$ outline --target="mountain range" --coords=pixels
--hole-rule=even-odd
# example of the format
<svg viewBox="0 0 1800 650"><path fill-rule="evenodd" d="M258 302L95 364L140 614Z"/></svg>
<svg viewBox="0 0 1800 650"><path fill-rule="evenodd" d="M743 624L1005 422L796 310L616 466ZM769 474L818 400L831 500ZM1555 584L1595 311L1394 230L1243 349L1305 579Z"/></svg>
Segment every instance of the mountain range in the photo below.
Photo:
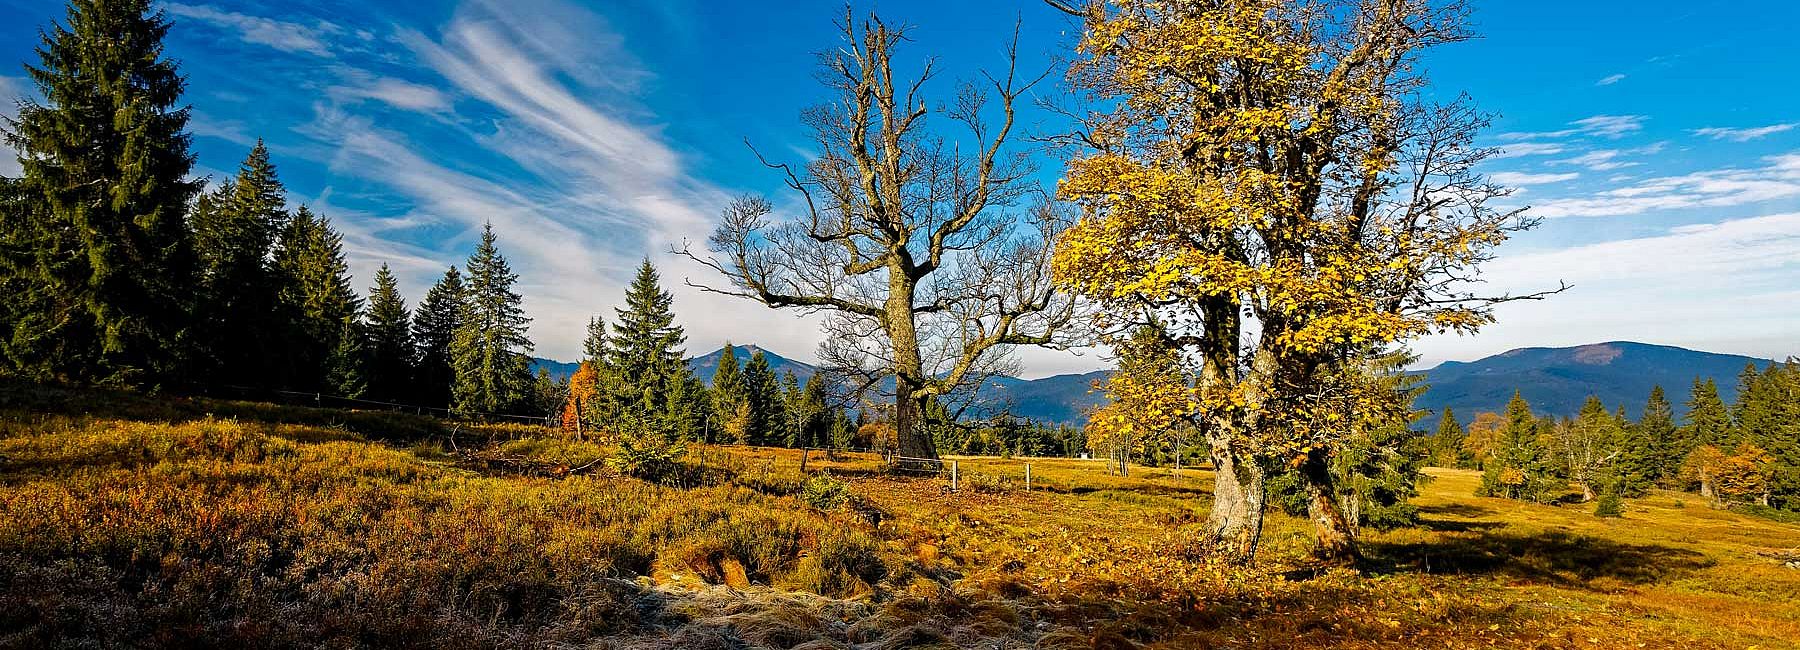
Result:
<svg viewBox="0 0 1800 650"><path fill-rule="evenodd" d="M1623 405L1632 417L1638 416L1652 387L1661 384L1678 415L1685 412L1685 402L1694 379L1713 378L1726 402L1734 400L1738 374L1748 365L1767 366L1771 360L1625 341L1558 348L1519 348L1470 362L1447 361L1432 368L1413 372L1422 376L1428 387L1415 401L1415 407L1435 414L1444 407L1452 408L1465 423L1478 411L1502 411L1516 389L1532 406L1534 413L1573 416L1589 395L1597 396L1612 409ZM1092 387L1108 375L1107 370L1030 379L994 377L977 391L982 402L1005 408L1018 417L1049 423L1081 423L1085 410L1104 401L1104 395ZM818 371L814 366L753 345L737 346L736 358L741 365L757 350L762 351L777 375L791 371L801 383ZM689 370L710 383L723 352L723 348L688 359ZM574 372L577 364L534 358L533 373L542 366L558 379Z"/></svg>

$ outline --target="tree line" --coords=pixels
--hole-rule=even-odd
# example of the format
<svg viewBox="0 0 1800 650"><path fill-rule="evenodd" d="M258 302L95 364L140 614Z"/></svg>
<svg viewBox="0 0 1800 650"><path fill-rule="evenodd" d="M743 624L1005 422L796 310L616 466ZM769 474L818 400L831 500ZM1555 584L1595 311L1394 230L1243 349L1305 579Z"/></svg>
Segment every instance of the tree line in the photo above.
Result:
<svg viewBox="0 0 1800 650"><path fill-rule="evenodd" d="M475 413L505 412L530 404L528 319L512 286L516 281L489 225L462 271L452 266L412 313L389 267L380 267L366 300L353 288L340 233L328 218L303 205L292 208L267 147L259 140L232 176L209 189L192 177L188 109L179 102L186 82L161 46L171 24L145 0L70 3L64 22L44 31L36 65L25 66L43 101L21 100L19 115L5 124L5 140L18 151L21 176L0 179L0 284L12 298L0 305L0 361L6 372L39 380L197 390L231 387L299 391L418 404Z"/></svg>
<svg viewBox="0 0 1800 650"><path fill-rule="evenodd" d="M1620 515L1621 498L1641 496L1652 487L1692 491L1718 505L1743 504L1800 511L1800 362L1791 360L1761 368L1751 363L1739 375L1736 402L1724 402L1713 379L1695 379L1687 399L1685 415L1678 421L1662 386L1653 387L1637 420L1628 418L1622 405L1613 410L1591 395L1575 417L1536 416L1524 398L1516 393L1503 414L1479 413L1465 428L1449 408L1441 415L1431 451L1434 464L1484 470L1478 495L1547 502L1566 498L1573 484L1581 502L1595 501L1597 514Z"/></svg>

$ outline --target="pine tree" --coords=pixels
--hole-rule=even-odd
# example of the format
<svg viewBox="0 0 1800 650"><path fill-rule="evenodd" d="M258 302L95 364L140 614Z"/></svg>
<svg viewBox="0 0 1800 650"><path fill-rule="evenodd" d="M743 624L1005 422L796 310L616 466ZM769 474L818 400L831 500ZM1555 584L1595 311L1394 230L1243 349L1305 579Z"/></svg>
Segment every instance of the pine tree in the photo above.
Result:
<svg viewBox="0 0 1800 650"><path fill-rule="evenodd" d="M199 272L198 299L194 315L201 358L196 369L205 371L214 381L242 385L265 385L275 378L263 371L274 349L267 334L281 327L273 315L277 289L269 263L276 237L288 220L285 189L278 178L266 148L260 140L240 166L237 175L197 200L190 220Z"/></svg>
<svg viewBox="0 0 1800 650"><path fill-rule="evenodd" d="M1543 424L1532 414L1528 403L1516 392L1508 404L1503 427L1495 443L1491 458L1486 461L1482 483L1477 492L1478 496L1491 496L1534 501L1541 501L1557 495L1547 494L1551 470L1549 456L1540 439Z"/></svg>
<svg viewBox="0 0 1800 650"><path fill-rule="evenodd" d="M1465 463L1461 447L1467 433L1463 427L1457 420L1452 409L1446 406L1441 416L1436 432L1431 441L1433 461L1443 467L1463 467Z"/></svg>
<svg viewBox="0 0 1800 650"><path fill-rule="evenodd" d="M416 347L417 362L413 398L429 406L446 409L451 403L451 388L454 377L451 361L451 348L460 322L465 290L460 271L453 265L428 291L415 313L412 328L412 338Z"/></svg>
<svg viewBox="0 0 1800 650"><path fill-rule="evenodd" d="M0 337L7 363L26 375L123 384L149 384L178 381L189 343L195 267L186 218L188 203L200 189L200 181L188 178L194 162L186 129L190 111L179 103L185 83L174 61L163 56L163 40L171 25L149 0L72 0L63 23L42 32L37 65L25 69L46 103L22 100L17 118L6 120L5 141L18 152L23 175L18 180L29 218L9 217L10 239L29 242L29 250L6 265L7 284L22 290L7 296L10 330Z"/></svg>
<svg viewBox="0 0 1800 650"><path fill-rule="evenodd" d="M688 370L685 364L680 364L670 378L664 410L668 422L667 429L671 438L678 441L697 442L705 441L709 424L708 418L711 410L706 386Z"/></svg>
<svg viewBox="0 0 1800 650"><path fill-rule="evenodd" d="M367 372L369 343L367 327L362 321L360 305L357 312L344 320L340 327L336 343L325 359L323 392L350 398L360 398L366 396L368 384Z"/></svg>
<svg viewBox="0 0 1800 650"><path fill-rule="evenodd" d="M780 397L778 379L769 365L765 354L758 348L746 364L743 373L747 412L745 436L751 445L779 445Z"/></svg>
<svg viewBox="0 0 1800 650"><path fill-rule="evenodd" d="M1678 473L1687 450L1680 447L1680 442L1677 438L1672 407L1660 385L1655 385L1652 389L1640 418L1632 429L1634 443L1644 451L1633 456L1634 479L1649 482L1661 482L1672 480Z"/></svg>
<svg viewBox="0 0 1800 650"><path fill-rule="evenodd" d="M360 361L359 343L352 335L360 333L356 325L362 304L352 287L342 249L341 237L327 221L302 205L282 231L274 255L277 313L283 325L278 331L284 365L283 384L294 390L328 392L356 384L350 380L361 375L360 368L348 367Z"/></svg>
<svg viewBox="0 0 1800 650"><path fill-rule="evenodd" d="M397 401L409 398L413 390L414 368L416 353L410 329L411 316L398 289L397 282L388 265L384 263L375 274L375 286L371 289L367 329L369 347L368 352L368 394L378 400Z"/></svg>
<svg viewBox="0 0 1800 650"><path fill-rule="evenodd" d="M1686 405L1688 409L1687 422L1680 431L1683 456L1700 446L1709 445L1725 449L1730 448L1732 430L1730 414L1727 407L1719 396L1715 382L1709 378L1702 380L1697 378L1694 383L1690 398Z"/></svg>
<svg viewBox="0 0 1800 650"><path fill-rule="evenodd" d="M525 331L530 321L521 308L522 297L512 289L518 278L498 249L492 226L487 224L477 249L465 265L469 276L451 352L454 377L452 388L453 403L456 409L476 413L496 413L519 407L530 399L533 380L529 368L532 345Z"/></svg>
<svg viewBox="0 0 1800 650"><path fill-rule="evenodd" d="M676 369L682 365L684 333L681 327L675 324L672 309L672 295L661 288L658 272L646 258L625 294L625 308L617 309L612 334L607 339L606 364L617 385L615 400L617 407L646 409L645 417L664 418L664 400L671 384L678 379L675 375Z"/></svg>

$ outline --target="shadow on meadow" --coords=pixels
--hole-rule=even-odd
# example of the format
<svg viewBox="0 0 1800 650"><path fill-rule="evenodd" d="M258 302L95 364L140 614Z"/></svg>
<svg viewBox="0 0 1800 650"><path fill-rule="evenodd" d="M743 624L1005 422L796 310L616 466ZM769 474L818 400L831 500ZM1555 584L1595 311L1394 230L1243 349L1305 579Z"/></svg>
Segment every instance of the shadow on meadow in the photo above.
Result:
<svg viewBox="0 0 1800 650"><path fill-rule="evenodd" d="M1372 541L1364 546L1373 573L1417 573L1489 576L1583 590L1607 591L1616 584L1641 585L1655 583L1715 564L1711 559L1696 551L1660 545L1624 543L1604 538L1558 531L1516 532L1495 529L1502 524L1479 522L1454 522L1427 520L1425 526L1446 532L1424 541L1412 540L1397 542Z"/></svg>

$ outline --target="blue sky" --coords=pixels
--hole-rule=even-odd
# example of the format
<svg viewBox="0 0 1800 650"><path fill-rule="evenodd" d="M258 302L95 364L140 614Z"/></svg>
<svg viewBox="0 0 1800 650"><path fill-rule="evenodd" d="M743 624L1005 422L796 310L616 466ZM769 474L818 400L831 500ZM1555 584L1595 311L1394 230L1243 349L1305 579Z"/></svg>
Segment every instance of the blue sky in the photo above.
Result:
<svg viewBox="0 0 1800 650"><path fill-rule="evenodd" d="M813 53L836 45L842 2L490 0L342 1L185 0L161 5L176 22L168 48L189 76L200 175L224 179L258 136L267 139L294 201L311 205L339 224L360 287L382 261L392 264L413 301L446 266L465 259L483 222L492 220L520 277L540 356L574 358L589 313L610 313L637 262L648 254L663 267L696 354L728 340L758 343L794 358L809 359L820 335L815 322L679 285L715 279L667 252L687 239L702 243L719 208L734 195L755 191L784 202L778 178L757 163L745 140L774 158L799 162L811 148L798 112L826 97L813 78ZM1426 362L1474 358L1526 345L1567 345L1625 339L1771 357L1800 353L1800 88L1794 85L1800 8L1785 2L1630 2L1475 1L1474 20L1484 38L1434 51L1428 58L1437 94L1468 93L1497 118L1483 140L1507 151L1487 168L1545 223L1505 246L1486 274L1495 289L1533 290L1569 281L1575 288L1546 302L1504 306L1498 324L1473 337L1433 337L1415 345ZM1036 1L856 3L915 26L906 61L938 55L944 87L1001 63L1004 37L1019 23L1023 66L1043 70L1068 44L1075 26ZM62 14L52 0L0 0L0 62L31 59L36 30ZM1022 354L1028 377L1102 367L1100 356L1030 351ZM0 67L0 97L32 93L20 67ZM1030 112L1025 126L1046 133L1060 125L1048 114ZM0 174L17 173L9 156Z"/></svg>

